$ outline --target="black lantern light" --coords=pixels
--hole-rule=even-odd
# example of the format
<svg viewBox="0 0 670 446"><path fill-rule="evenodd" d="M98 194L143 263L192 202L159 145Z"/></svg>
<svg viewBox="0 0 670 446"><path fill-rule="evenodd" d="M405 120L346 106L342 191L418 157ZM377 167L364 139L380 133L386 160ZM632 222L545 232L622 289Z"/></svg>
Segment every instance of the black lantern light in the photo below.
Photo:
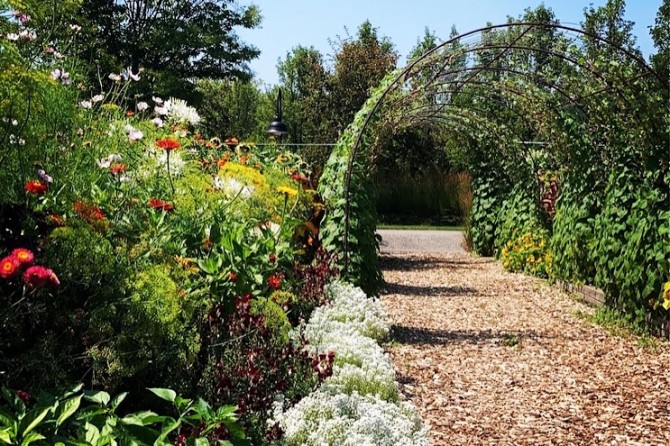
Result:
<svg viewBox="0 0 670 446"><path fill-rule="evenodd" d="M267 132L269 136L277 138L277 140L281 140L282 136L288 134L288 129L286 125L282 121L282 91L283 90L279 89L276 105L276 115L274 119L268 127Z"/></svg>

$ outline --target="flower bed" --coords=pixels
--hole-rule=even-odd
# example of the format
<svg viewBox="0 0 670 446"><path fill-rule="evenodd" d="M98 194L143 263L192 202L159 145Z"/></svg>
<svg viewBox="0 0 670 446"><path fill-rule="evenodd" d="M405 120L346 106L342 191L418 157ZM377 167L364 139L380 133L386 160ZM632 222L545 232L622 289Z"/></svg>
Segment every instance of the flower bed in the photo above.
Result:
<svg viewBox="0 0 670 446"><path fill-rule="evenodd" d="M379 343L388 335L389 327L379 304L366 296L360 289L347 284L335 283L327 287L331 302L315 310L304 330L304 335L308 342L307 350L320 355L334 355L332 375L325 380L321 387L292 407L286 408L283 400L277 401L273 423L283 432L285 446L303 445L428 445L427 431L412 404L401 399L393 367Z"/></svg>

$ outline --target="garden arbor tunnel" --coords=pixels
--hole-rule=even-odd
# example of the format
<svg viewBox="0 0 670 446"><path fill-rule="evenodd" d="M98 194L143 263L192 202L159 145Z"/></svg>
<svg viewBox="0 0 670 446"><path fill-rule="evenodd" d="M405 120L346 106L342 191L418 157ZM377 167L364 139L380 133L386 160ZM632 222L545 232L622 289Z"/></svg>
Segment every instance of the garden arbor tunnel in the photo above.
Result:
<svg viewBox="0 0 670 446"><path fill-rule="evenodd" d="M638 52L583 30L554 23L511 22L489 26L451 38L386 77L374 91L337 143L326 166L319 188L328 208L321 229L321 239L326 248L337 253L342 274L374 293L381 277L377 262L376 211L369 191L370 169L375 159L375 129L385 125L393 129L411 126L438 126L464 148L475 182L478 176L492 176L508 186L529 180L537 185L537 172L544 169L583 170L585 158L606 170L621 161L641 166L652 161L667 166L668 107L667 102L668 82L650 67Z"/></svg>

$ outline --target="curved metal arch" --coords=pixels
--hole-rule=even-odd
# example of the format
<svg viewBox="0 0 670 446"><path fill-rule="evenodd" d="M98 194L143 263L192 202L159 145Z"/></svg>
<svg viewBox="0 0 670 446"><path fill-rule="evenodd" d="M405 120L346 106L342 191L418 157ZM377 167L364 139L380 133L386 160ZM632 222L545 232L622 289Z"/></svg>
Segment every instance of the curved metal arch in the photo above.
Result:
<svg viewBox="0 0 670 446"><path fill-rule="evenodd" d="M344 269L348 268L349 258L350 204L351 183L353 172L354 163L359 151L364 134L374 116L391 91L398 87L398 85L406 82L411 78L410 73L422 62L456 42L460 41L466 37L498 29L510 28L524 26L530 27L523 34L533 28L550 28L566 32L571 32L582 38L587 37L599 41L625 55L628 59L632 60L646 72L652 74L661 85L667 87L669 83L656 72L638 55L619 45L600 36L589 33L581 29L553 23L517 22L511 22L504 24L487 26L457 36L442 43L407 65L381 93L374 105L369 112L357 134L350 152L344 186L345 200L344 256ZM526 48L537 52L538 48ZM595 75L594 71L587 69L591 74ZM487 47L482 45L481 50Z"/></svg>

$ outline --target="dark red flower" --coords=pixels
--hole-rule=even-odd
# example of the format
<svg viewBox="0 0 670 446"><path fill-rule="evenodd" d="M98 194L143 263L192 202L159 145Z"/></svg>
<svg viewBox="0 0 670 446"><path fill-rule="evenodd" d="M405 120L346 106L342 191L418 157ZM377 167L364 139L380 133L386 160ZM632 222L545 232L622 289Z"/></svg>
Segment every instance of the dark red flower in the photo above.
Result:
<svg viewBox="0 0 670 446"><path fill-rule="evenodd" d="M14 257L19 261L21 265L31 265L34 260L34 254L30 250L23 248L14 249L10 255Z"/></svg>
<svg viewBox="0 0 670 446"><path fill-rule="evenodd" d="M148 204L151 208L165 212L172 211L175 207L170 203L162 200L156 199L151 199Z"/></svg>
<svg viewBox="0 0 670 446"><path fill-rule="evenodd" d="M21 263L16 257L10 255L0 260L0 277L7 279L14 277L18 274Z"/></svg>
<svg viewBox="0 0 670 446"><path fill-rule="evenodd" d="M238 275L236 273L232 272L231 271L228 275L229 279L233 282L237 282L238 278Z"/></svg>
<svg viewBox="0 0 670 446"><path fill-rule="evenodd" d="M31 266L23 274L24 283L30 288L40 288L50 284L58 286L60 283L57 276L55 274L51 269L40 266Z"/></svg>
<svg viewBox="0 0 670 446"><path fill-rule="evenodd" d="M181 146L180 142L173 139L167 138L162 138L164 139L157 140L156 143L156 147L167 151L171 151L180 147Z"/></svg>
<svg viewBox="0 0 670 446"><path fill-rule="evenodd" d="M48 189L47 185L37 180L32 180L25 183L25 188L26 192L37 195L41 195L45 193Z"/></svg>
<svg viewBox="0 0 670 446"><path fill-rule="evenodd" d="M17 397L23 401L24 403L28 403L32 398L32 396L28 392L21 390L17 390L15 393Z"/></svg>
<svg viewBox="0 0 670 446"><path fill-rule="evenodd" d="M270 253L269 258L270 263L274 264L275 263L277 259L275 254L271 254Z"/></svg>
<svg viewBox="0 0 670 446"><path fill-rule="evenodd" d="M274 275L269 278L267 282L269 286L273 289L277 290L281 288L281 283L282 281L280 277L276 275Z"/></svg>

